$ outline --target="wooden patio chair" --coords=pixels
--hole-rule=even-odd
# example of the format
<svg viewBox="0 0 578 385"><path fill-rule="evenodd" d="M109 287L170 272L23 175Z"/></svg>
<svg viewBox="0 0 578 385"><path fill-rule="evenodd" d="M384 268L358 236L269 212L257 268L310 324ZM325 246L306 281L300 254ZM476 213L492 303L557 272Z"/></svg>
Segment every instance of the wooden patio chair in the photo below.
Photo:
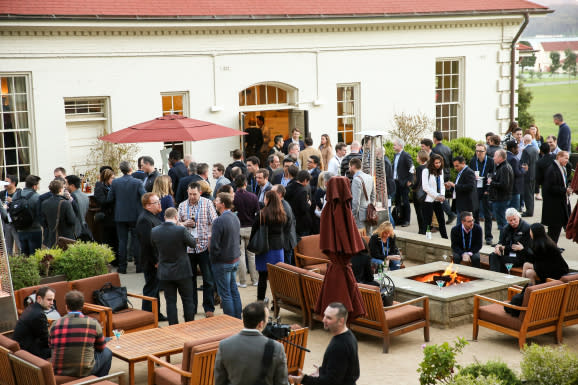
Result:
<svg viewBox="0 0 578 385"><path fill-rule="evenodd" d="M62 385L87 385L91 384L108 385L115 385L115 383L107 380L117 378L118 384L122 385L124 380L124 372L119 372L102 377L90 376L82 378L69 377L65 376L55 376L53 372L53 368L51 363L32 354L24 350L20 350L16 352L9 354L9 358L12 364L16 381L16 385L51 385L55 384Z"/></svg>
<svg viewBox="0 0 578 385"><path fill-rule="evenodd" d="M183 352L183 362L179 365L171 364L154 355L147 355L148 369L148 384L152 385L161 383L175 385L214 385L214 370L215 360L220 341L230 335L213 337L186 343ZM160 366L155 368L155 365Z"/></svg>
<svg viewBox="0 0 578 385"><path fill-rule="evenodd" d="M567 284L567 290L566 294L567 300L565 308L563 310L563 315L562 326L565 327L578 324L578 274L570 274L565 276L561 277L560 281L561 281Z"/></svg>
<svg viewBox="0 0 578 385"><path fill-rule="evenodd" d="M304 296L306 307L308 314L308 325L309 329L312 329L314 320L322 322L323 315L315 313L315 309L321 290L323 283L324 276L320 274L309 271L301 275L302 292Z"/></svg>
<svg viewBox="0 0 578 385"><path fill-rule="evenodd" d="M294 248L295 262L298 267L309 270L313 270L315 269L324 275L327 269L327 265L330 261L328 257L319 249L319 241L320 237L317 233L317 235L304 236Z"/></svg>
<svg viewBox="0 0 578 385"><path fill-rule="evenodd" d="M98 305L94 303L93 295L94 291L101 289L106 283L110 283L114 286L121 286L120 278L118 273L111 273L102 275L77 280L71 282L71 289L79 291L83 293L86 307L96 312L104 311L105 315L105 323L106 327L103 327L103 333L107 336L112 336L112 330L117 329L122 329L127 333L154 328L158 328L158 303L157 298L145 296L133 293L127 293L128 297L151 301L152 305L152 311L150 312L131 307L115 313L110 308Z"/></svg>
<svg viewBox="0 0 578 385"><path fill-rule="evenodd" d="M280 341L284 346L287 362L288 374L293 375L298 375L299 371L303 369L304 361L306 352L298 347L288 343L285 341ZM309 328L300 328L302 329L293 330L286 339L292 343L303 347L307 347L308 333Z"/></svg>
<svg viewBox="0 0 578 385"><path fill-rule="evenodd" d="M557 279L546 283L527 287L524 296L522 306L513 305L508 302L502 301L479 295L474 295L473 318L473 339L478 340L479 325L518 338L520 350L524 347L527 338L555 331L555 342L560 343L562 339L562 314L567 298L565 294L567 286ZM509 287L508 292L508 298L511 299L513 295L522 292L520 287ZM520 311L520 315L516 317L505 312L504 307ZM491 302L492 305L480 306L481 301Z"/></svg>
<svg viewBox="0 0 578 385"><path fill-rule="evenodd" d="M11 351L3 346L0 346L0 385L16 385L14 374L11 362L9 358Z"/></svg>
<svg viewBox="0 0 578 385"><path fill-rule="evenodd" d="M424 341L429 342L429 297L424 296L401 303L395 301L392 306L384 307L379 289L378 287L369 285L359 284L358 285L365 306L366 314L350 321L350 329L357 332L383 338L383 353L388 353L390 344L390 338L399 335L423 328L424 330ZM420 302L422 306L414 306Z"/></svg>
<svg viewBox="0 0 578 385"><path fill-rule="evenodd" d="M273 298L274 312L274 318L278 317L280 308L282 308L302 315L302 325L305 326L308 324L308 312L306 307L301 284L301 274L306 272L306 270L287 264L280 262L275 265L267 264L269 284Z"/></svg>

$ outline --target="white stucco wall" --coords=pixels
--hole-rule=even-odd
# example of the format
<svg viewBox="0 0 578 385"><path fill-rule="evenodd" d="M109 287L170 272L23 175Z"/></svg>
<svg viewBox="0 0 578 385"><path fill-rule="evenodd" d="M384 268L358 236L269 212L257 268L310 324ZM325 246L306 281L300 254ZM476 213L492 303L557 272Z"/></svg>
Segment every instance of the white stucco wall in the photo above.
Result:
<svg viewBox="0 0 578 385"><path fill-rule="evenodd" d="M32 23L26 26L20 23L0 22L0 73L29 73L32 86L34 144L37 151L33 172L41 176L46 187L55 166L68 165L66 129L63 98L101 96L110 97L112 131L161 115L161 92L185 91L189 93L189 110L192 117L238 128L238 92L253 84L271 81L286 83L298 89L298 107L309 110L309 127L316 146L322 133L328 133L336 143L336 85L340 83L360 83L360 129L390 129L394 113L426 113L434 118L435 58L463 58L463 134L480 140L487 131L500 132L507 122L509 66L509 44L522 22L522 16L504 18L493 17L428 20L374 20L333 22L251 22L252 26L224 23L210 33L206 27L196 25L107 23ZM192 153L196 161L229 163L229 151L238 146L238 138L192 143ZM142 144L142 152L153 156L160 163L160 144ZM210 112L213 105L219 106L222 111ZM313 105L314 100L322 101L321 105ZM176 28L172 35L166 31Z"/></svg>

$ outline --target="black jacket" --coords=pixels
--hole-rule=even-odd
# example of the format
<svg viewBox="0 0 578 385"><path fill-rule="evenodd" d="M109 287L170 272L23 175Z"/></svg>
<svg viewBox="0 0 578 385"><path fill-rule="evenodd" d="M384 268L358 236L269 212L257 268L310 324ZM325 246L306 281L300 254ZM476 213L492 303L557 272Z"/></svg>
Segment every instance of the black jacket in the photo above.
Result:
<svg viewBox="0 0 578 385"><path fill-rule="evenodd" d="M172 168L169 169L168 174L171 178L172 182L173 193L178 188L179 180L182 178L186 177L188 174L188 170L184 163L181 161L179 161L174 164Z"/></svg>
<svg viewBox="0 0 578 385"><path fill-rule="evenodd" d="M508 224L500 231L499 244L505 247L503 255L508 256L510 252L514 252L511 248L512 244L519 243L523 244L524 249L519 251L515 251L516 257L515 265L517 266L521 265L525 262L532 260L532 254L530 250L531 244L530 229L530 225L520 218L520 223L516 229L513 228Z"/></svg>
<svg viewBox="0 0 578 385"><path fill-rule="evenodd" d="M94 197L97 204L101 211L105 216L104 223L114 223L114 203L107 201L108 192L110 191L110 187L102 182L98 181L100 182L96 182L94 189Z"/></svg>
<svg viewBox="0 0 578 385"><path fill-rule="evenodd" d="M470 167L465 167L462 172L457 184L455 184L456 199L454 201L457 212L466 211L473 212L478 209L479 201L477 194L476 181L474 172Z"/></svg>
<svg viewBox="0 0 578 385"><path fill-rule="evenodd" d="M16 324L14 332L13 339L18 342L21 348L41 358L46 359L50 358L51 354L51 350L49 344L48 322L43 307L36 302L27 307Z"/></svg>
<svg viewBox="0 0 578 385"><path fill-rule="evenodd" d="M450 237L451 241L451 246L453 253L457 255L461 255L466 252L471 252L474 254L478 253L482 247L483 232L481 226L475 224L471 231L467 235L464 230L462 234L462 224L463 223L459 222L451 229L451 233Z"/></svg>
<svg viewBox="0 0 578 385"><path fill-rule="evenodd" d="M306 187L298 183L296 179L292 179L286 187L286 192L285 199L291 206L296 222L296 232L300 234L310 233L312 225L310 214L310 204L308 203L309 197Z"/></svg>
<svg viewBox="0 0 578 385"><path fill-rule="evenodd" d="M447 146L442 143L438 143L437 145L432 148L432 152L439 155L443 157L444 163L444 181L448 181L450 176L450 170L452 167L452 150Z"/></svg>
<svg viewBox="0 0 578 385"><path fill-rule="evenodd" d="M233 183L235 182L233 181L231 175L231 171L234 167L238 167L242 170L242 174L246 175L247 173L247 169L245 164L240 160L236 160L227 166L225 171L224 176L228 179Z"/></svg>
<svg viewBox="0 0 578 385"><path fill-rule="evenodd" d="M496 167L489 189L489 199L492 201L509 201L511 198L514 176L512 169L510 165L507 161L504 161Z"/></svg>
<svg viewBox="0 0 578 385"><path fill-rule="evenodd" d="M410 172L413 165L412 157L406 152L402 150L399 154L400 159L398 160L397 171L397 179L401 186L406 186L408 182L413 182L413 174ZM391 161L392 167L392 175L394 174L395 160L395 153L394 157Z"/></svg>
<svg viewBox="0 0 578 385"><path fill-rule="evenodd" d="M543 202L542 209L542 217L541 224L548 226L565 226L568 222L570 211L570 206L567 199L566 191L569 180L565 184L561 171L556 162L552 162L550 166L546 170L544 177L544 181L542 189Z"/></svg>
<svg viewBox="0 0 578 385"><path fill-rule="evenodd" d="M75 230L76 216L73 209L71 201L67 200L63 195L54 195L42 203L42 212L44 216L45 225L48 230L48 234L46 238L46 244L50 247L54 246L57 240L56 237L56 229L59 203L62 202L60 209L60 214L58 226L58 236L75 239Z"/></svg>
<svg viewBox="0 0 578 385"><path fill-rule="evenodd" d="M159 260L158 261L157 275L159 280L178 280L192 277L193 275L189 257L186 250L187 247L195 247L196 243L193 237L185 227L178 226L171 222L165 222L151 230L151 239L157 251Z"/></svg>
<svg viewBox="0 0 578 385"><path fill-rule="evenodd" d="M369 240L369 250L371 258L380 259L385 261L385 258L389 255L399 255L399 251L396 245L396 237L389 238L389 252L387 252L387 243L383 243L379 235L374 233Z"/></svg>
<svg viewBox="0 0 578 385"><path fill-rule="evenodd" d="M548 168L553 164L555 159L555 155L549 154L544 154L536 163L536 171L535 180L537 185L542 185L544 182L544 176Z"/></svg>
<svg viewBox="0 0 578 385"><path fill-rule="evenodd" d="M358 152L359 153L350 153L344 157L341 163L341 167L340 170L341 176L347 176L350 180L351 181L353 177L349 172L349 163L351 159L356 158L362 159L362 154Z"/></svg>
<svg viewBox="0 0 578 385"><path fill-rule="evenodd" d="M149 272L157 271L155 265L158 261L158 256L151 239L151 233L153 228L163 223L158 217L147 210L143 210L136 222L136 232L139 239L141 251L141 263L144 271L151 271Z"/></svg>
<svg viewBox="0 0 578 385"><path fill-rule="evenodd" d="M525 170L521 167L520 163L514 154L508 151L507 154L507 161L512 168L514 176L514 184L512 194L523 194L524 188L524 180Z"/></svg>
<svg viewBox="0 0 578 385"><path fill-rule="evenodd" d="M156 170L154 170L150 175L146 176L144 180L143 179L145 191L148 192L152 192L153 186L154 186L154 182L159 175L158 171Z"/></svg>
<svg viewBox="0 0 578 385"><path fill-rule="evenodd" d="M198 182L204 180L201 176L197 174L193 174L182 178L179 180L179 184L175 192L175 196L176 206L187 199L188 199L188 185L193 182Z"/></svg>
<svg viewBox="0 0 578 385"><path fill-rule="evenodd" d="M395 194L396 190L395 182L393 178L392 166L390 161L388 157L386 156L383 157L384 163L386 179L386 182L388 197L392 197Z"/></svg>

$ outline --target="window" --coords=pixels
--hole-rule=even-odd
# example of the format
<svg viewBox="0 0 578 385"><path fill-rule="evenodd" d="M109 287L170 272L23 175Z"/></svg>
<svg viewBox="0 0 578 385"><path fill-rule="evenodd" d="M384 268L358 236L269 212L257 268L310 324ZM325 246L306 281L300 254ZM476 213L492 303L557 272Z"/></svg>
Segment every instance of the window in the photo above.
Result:
<svg viewBox="0 0 578 385"><path fill-rule="evenodd" d="M106 118L106 99L78 99L65 99L65 114L67 120L90 120L90 118Z"/></svg>
<svg viewBox="0 0 578 385"><path fill-rule="evenodd" d="M343 142L350 145L354 138L354 134L357 130L359 122L358 114L359 112L359 84L345 84L337 86L337 126L338 142Z"/></svg>
<svg viewBox="0 0 578 385"><path fill-rule="evenodd" d="M266 83L252 86L244 90L239 93L239 106L269 105L288 104L288 98L287 91L279 87Z"/></svg>
<svg viewBox="0 0 578 385"><path fill-rule="evenodd" d="M440 59L436 61L436 90L435 94L436 116L436 130L442 132L444 139L450 140L458 137L460 121L461 100L460 77L460 61L457 59Z"/></svg>
<svg viewBox="0 0 578 385"><path fill-rule="evenodd" d="M19 181L23 181L30 173L31 164L30 149L31 138L30 121L30 108L28 90L28 80L27 76L18 76L0 76L0 89L2 101L0 107L0 130L2 134L0 137L0 169L3 178L8 174L17 176Z"/></svg>
<svg viewBox="0 0 578 385"><path fill-rule="evenodd" d="M185 92L180 92L176 93L161 93L162 101L162 116L171 115L178 115L189 116L188 107L188 94ZM180 151L182 156L184 153L184 145L182 141L176 142L164 142L164 148L172 148Z"/></svg>

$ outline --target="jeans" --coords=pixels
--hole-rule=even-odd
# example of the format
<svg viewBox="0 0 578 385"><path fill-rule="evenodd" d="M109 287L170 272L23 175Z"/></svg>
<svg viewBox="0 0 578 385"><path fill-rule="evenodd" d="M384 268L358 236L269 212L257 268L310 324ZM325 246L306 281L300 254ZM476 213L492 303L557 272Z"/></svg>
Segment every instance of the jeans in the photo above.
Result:
<svg viewBox="0 0 578 385"><path fill-rule="evenodd" d="M143 295L157 298L159 304L160 305L159 295L159 281L157 278L157 269L151 270L144 270L144 274L145 284L143 287ZM152 312L152 302L144 300L142 302L142 310L145 311ZM159 305L158 309L158 313L160 314L160 307Z"/></svg>
<svg viewBox="0 0 578 385"><path fill-rule="evenodd" d="M16 229L12 223L4 222L3 225L5 241L7 252L9 255L13 255L13 250L15 243L19 251L21 247L20 245L18 233Z"/></svg>
<svg viewBox="0 0 578 385"><path fill-rule="evenodd" d="M37 231L26 231L18 232L18 236L20 241L20 248L21 254L26 255L30 255L34 254L37 249L41 248L42 244L42 234L41 229Z"/></svg>
<svg viewBox="0 0 578 385"><path fill-rule="evenodd" d="M241 319L242 305L238 289L236 283L236 273L240 262L230 263L214 263L212 266L215 282L219 296L221 297L221 302L224 314Z"/></svg>
<svg viewBox="0 0 578 385"><path fill-rule="evenodd" d="M139 250L137 249L138 245L137 238L138 240L135 230L135 222L117 222L116 226L118 238L118 271L122 273L126 273L127 263L127 259L128 237L130 231L133 241L131 243L133 256L136 258ZM134 262L138 261L137 258Z"/></svg>
<svg viewBox="0 0 578 385"><path fill-rule="evenodd" d="M507 221L505 216L505 212L508 207L509 207L509 202L511 201L493 201L492 204L493 213L497 223L498 229L500 231L507 225Z"/></svg>
<svg viewBox="0 0 578 385"><path fill-rule="evenodd" d="M189 256L193 273L193 279L192 277L194 291L193 295L194 305L194 310L196 315L198 302L197 283L197 266L200 268L203 279L203 308L205 312L214 312L215 309L214 304L214 289L215 289L213 273L212 273L208 249L200 253L188 253Z"/></svg>
<svg viewBox="0 0 578 385"><path fill-rule="evenodd" d="M169 324L170 325L178 324L178 318L176 300L177 302L177 290L181 297L183 308L185 322L194 321L196 303L193 298L196 293L196 288L193 288L192 282L190 278L185 278L178 280L164 280L160 281L160 286L163 288L167 310L167 316Z"/></svg>
<svg viewBox="0 0 578 385"><path fill-rule="evenodd" d="M112 357L112 353L109 349L105 347L103 351L94 351L94 365L91 374L98 377L102 377L108 375L111 367Z"/></svg>
<svg viewBox="0 0 578 385"><path fill-rule="evenodd" d="M509 202L509 203L508 207L512 207L514 208L518 211L520 211L520 194L512 194L512 196Z"/></svg>
<svg viewBox="0 0 578 385"><path fill-rule="evenodd" d="M255 254L246 249L249 243L250 236L251 232L251 227L241 227L240 232L241 238L241 242L240 249L241 251L239 263L239 284L246 284L247 266L249 271L249 272L252 283L256 283L258 280L258 274L255 265Z"/></svg>

